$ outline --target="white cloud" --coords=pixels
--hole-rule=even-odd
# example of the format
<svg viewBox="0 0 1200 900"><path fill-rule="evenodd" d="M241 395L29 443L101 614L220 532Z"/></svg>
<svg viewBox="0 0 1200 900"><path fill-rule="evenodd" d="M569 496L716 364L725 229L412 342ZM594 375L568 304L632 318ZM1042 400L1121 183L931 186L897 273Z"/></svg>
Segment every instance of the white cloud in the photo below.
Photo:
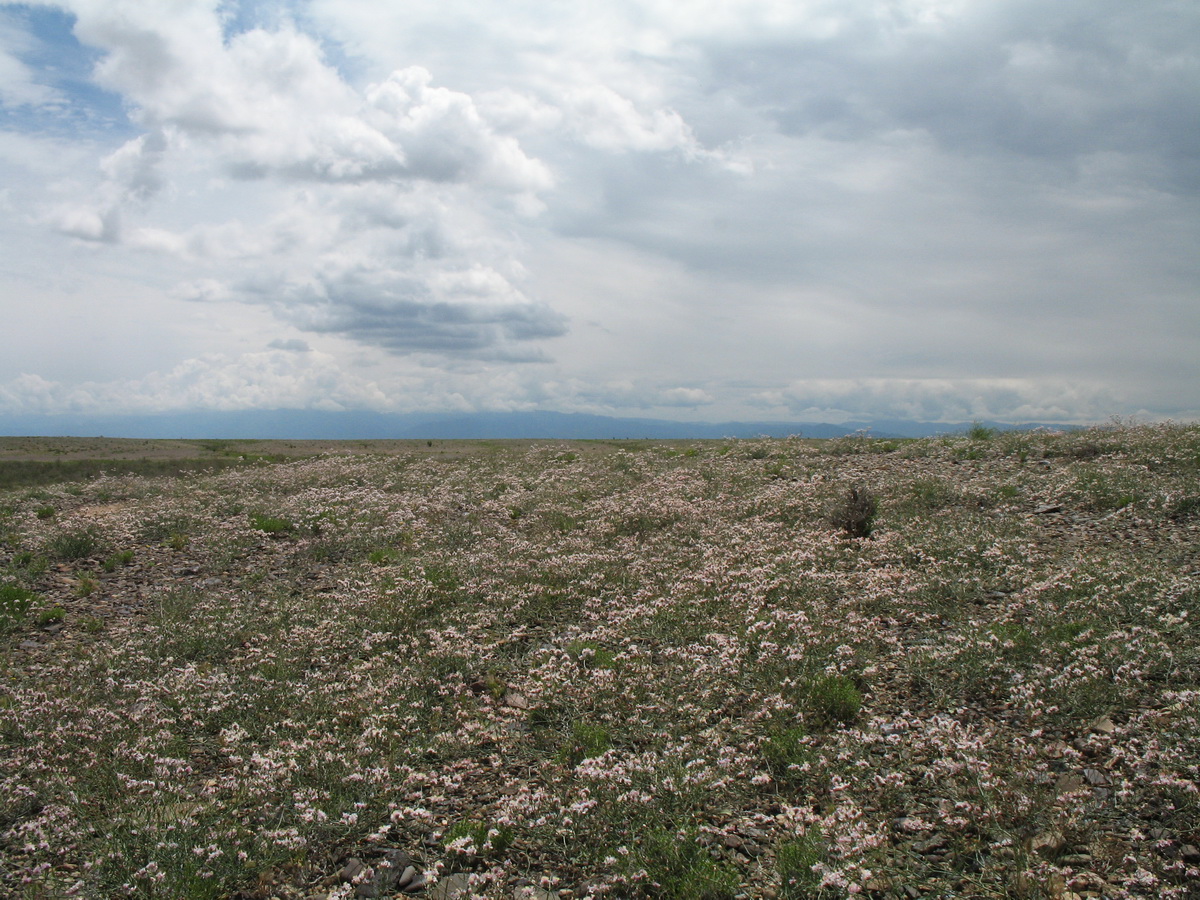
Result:
<svg viewBox="0 0 1200 900"><path fill-rule="evenodd" d="M33 72L13 54L0 46L0 105L10 107L47 104L58 99L57 92L36 81Z"/></svg>
<svg viewBox="0 0 1200 900"><path fill-rule="evenodd" d="M295 345L233 357L218 354L184 361L166 373L151 373L143 378L105 382L84 382L73 386L52 382L35 375L23 375L6 384L0 384L0 411L11 414L32 413L52 414L100 412L112 414L145 414L184 409L231 411L261 409L308 409L334 411L346 409L387 408L391 401L375 382L343 371L332 356L314 351L297 353Z"/></svg>
<svg viewBox="0 0 1200 900"><path fill-rule="evenodd" d="M61 102L63 98L61 93L39 79L38 73L20 58L32 49L32 41L5 10L0 9L0 107L16 108L26 106L36 107Z"/></svg>
<svg viewBox="0 0 1200 900"><path fill-rule="evenodd" d="M786 410L787 414L804 420L838 422L857 419L892 419L941 422L992 420L1011 422L1093 422L1107 418L1125 400L1107 386L1046 379L815 379L795 382L780 390L763 392L755 399L766 408Z"/></svg>
<svg viewBox="0 0 1200 900"><path fill-rule="evenodd" d="M503 240L490 236L508 216L536 215L553 180L546 165L526 154L514 137L495 132L469 95L435 85L431 73L417 65L401 68L360 91L343 80L313 39L288 25L224 36L216 3L167 0L144 3L71 0L78 38L105 51L95 73L99 83L122 94L146 130L101 161L104 179L90 204L58 203L43 216L63 233L92 243L115 243L191 261L209 260L225 265L178 287L174 293L192 299L239 299L269 305L287 322L321 333L336 332L395 351L500 356L514 360L544 358L542 351L513 346L562 334L563 318L522 295L503 271L519 271ZM171 203L239 205L238 179L310 187L290 202L273 197L277 211L264 217L249 206L239 218L172 229L154 221L168 218L161 193L169 188Z"/></svg>
<svg viewBox="0 0 1200 900"><path fill-rule="evenodd" d="M0 380L39 403L118 404L123 391L181 405L237 395L252 403L301 402L305 387L354 403L478 409L556 409L685 417L1102 419L1115 412L1194 408L1200 227L1200 140L1181 112L1200 104L1200 13L1165 0L1135 7L1118 0L812 0L620 0L593 6L513 0L288 0L267 6L223 0L61 0L87 50L73 56L97 60L92 86L80 88L48 62L53 48L21 24L0 42L1 91L61 90L65 113L14 99L0 144L2 314L17 335ZM130 119L113 127L114 100L96 89L116 92ZM264 345L292 362L253 356Z"/></svg>
<svg viewBox="0 0 1200 900"><path fill-rule="evenodd" d="M712 404L715 399L704 389L678 387L662 391L659 397L659 405L679 407L693 407Z"/></svg>

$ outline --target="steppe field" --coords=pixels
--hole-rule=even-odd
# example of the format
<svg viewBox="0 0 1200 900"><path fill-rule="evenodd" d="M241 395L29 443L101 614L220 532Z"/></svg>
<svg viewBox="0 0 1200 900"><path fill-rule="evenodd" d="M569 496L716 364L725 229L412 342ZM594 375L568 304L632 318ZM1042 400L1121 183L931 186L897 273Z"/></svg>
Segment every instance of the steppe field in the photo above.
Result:
<svg viewBox="0 0 1200 900"><path fill-rule="evenodd" d="M1114 426L1062 434L989 431L907 442L868 438L649 442L299 442L0 439L0 896L31 899L84 898L567 898L1197 898L1200 886L1200 426Z"/></svg>

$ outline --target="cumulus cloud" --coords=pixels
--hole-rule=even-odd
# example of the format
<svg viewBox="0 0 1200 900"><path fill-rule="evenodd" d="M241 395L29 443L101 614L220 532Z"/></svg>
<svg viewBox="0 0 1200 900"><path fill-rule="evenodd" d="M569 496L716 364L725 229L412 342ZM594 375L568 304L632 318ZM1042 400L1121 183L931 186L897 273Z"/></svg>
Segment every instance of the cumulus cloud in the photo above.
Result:
<svg viewBox="0 0 1200 900"><path fill-rule="evenodd" d="M169 141L209 142L221 166L239 177L279 176L335 182L418 180L483 183L494 189L518 193L542 190L551 182L545 166L525 155L514 139L496 135L468 95L432 85L433 76L419 65L398 70L361 92L344 81L311 37L286 24L274 30L254 29L225 38L216 3L116 0L67 0L66 6L78 16L75 32L81 41L105 51L94 75L99 83L127 98L136 119L151 130L105 161L111 176L136 188L151 187L144 180Z"/></svg>
<svg viewBox="0 0 1200 900"><path fill-rule="evenodd" d="M515 346L564 334L565 318L525 296L500 269L519 269L502 241L488 237L497 219L538 213L538 195L554 184L547 166L525 153L514 136L496 133L469 95L436 85L431 73L418 65L401 68L361 90L347 83L326 59L316 41L289 24L226 35L214 1L66 0L79 40L104 51L95 73L98 83L123 95L135 120L147 129L101 160L104 179L92 204L59 204L44 216L63 233L89 242L114 243L189 260L225 263L222 269L176 288L176 295L201 300L239 299L268 306L289 323L318 333L336 333L393 351L542 360L544 351ZM213 196L221 191L221 177L311 187L275 215L257 221L235 218L177 229L132 221L163 216L152 204L177 179L187 178L183 160L193 169L188 191Z"/></svg>

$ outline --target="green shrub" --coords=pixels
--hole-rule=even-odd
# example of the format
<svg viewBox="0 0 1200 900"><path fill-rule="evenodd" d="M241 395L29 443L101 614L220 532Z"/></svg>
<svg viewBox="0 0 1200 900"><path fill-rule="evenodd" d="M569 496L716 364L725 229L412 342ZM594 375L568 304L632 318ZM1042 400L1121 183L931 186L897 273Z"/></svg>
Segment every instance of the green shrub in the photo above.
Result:
<svg viewBox="0 0 1200 900"><path fill-rule="evenodd" d="M96 554L101 546L100 538L94 528L85 526L71 529L60 532L51 538L47 543L47 550L51 556L63 560L80 560L89 558Z"/></svg>
<svg viewBox="0 0 1200 900"><path fill-rule="evenodd" d="M776 859L781 885L780 897L784 900L804 900L816 895L821 879L813 870L813 866L820 862L822 857L820 846L819 835L811 832L803 836L780 844L777 849Z"/></svg>
<svg viewBox="0 0 1200 900"><path fill-rule="evenodd" d="M37 555L30 551L19 551L13 555L10 565L12 571L20 577L27 579L35 579L44 574L50 564L45 556Z"/></svg>
<svg viewBox="0 0 1200 900"><path fill-rule="evenodd" d="M960 498L958 491L951 482L940 478L921 478L913 481L910 486L911 506L917 510L926 512L939 510L953 505L959 502Z"/></svg>
<svg viewBox="0 0 1200 900"><path fill-rule="evenodd" d="M852 679L842 675L827 675L812 683L808 688L806 700L806 708L810 718L816 725L830 727L839 724L851 724L857 717L862 707L862 696Z"/></svg>
<svg viewBox="0 0 1200 900"><path fill-rule="evenodd" d="M36 621L38 626L44 626L61 622L65 616L65 610L59 606L54 606L42 610L37 614Z"/></svg>
<svg viewBox="0 0 1200 900"><path fill-rule="evenodd" d="M578 664L586 668L601 668L610 669L616 666L616 657L612 652L601 647L595 641L575 641L567 647L567 653Z"/></svg>
<svg viewBox="0 0 1200 900"><path fill-rule="evenodd" d="M249 517L252 527L271 536L282 536L295 530L294 524L286 519L252 512Z"/></svg>
<svg viewBox="0 0 1200 900"><path fill-rule="evenodd" d="M470 840L470 850L465 854L486 857L497 857L504 853L513 843L514 833L510 826L502 824L491 825L477 820L459 821L447 831L443 839L443 844L448 846L465 838Z"/></svg>
<svg viewBox="0 0 1200 900"><path fill-rule="evenodd" d="M645 833L634 849L626 864L633 870L644 869L655 887L654 896L674 900L730 900L741 891L741 881L737 872L728 865L717 862L697 840L695 829L676 831L660 828L654 828Z"/></svg>
<svg viewBox="0 0 1200 900"><path fill-rule="evenodd" d="M114 571L118 568L130 565L134 557L134 550L124 550L105 559L102 565L104 571L110 573Z"/></svg>
<svg viewBox="0 0 1200 900"><path fill-rule="evenodd" d="M988 427L978 421L974 421L967 432L967 437L972 440L979 441L991 441L998 433L997 429Z"/></svg>
<svg viewBox="0 0 1200 900"><path fill-rule="evenodd" d="M579 765L583 760L599 756L611 748L612 744L609 732L604 726L578 721L573 723L571 736L560 749L559 760L572 767Z"/></svg>
<svg viewBox="0 0 1200 900"><path fill-rule="evenodd" d="M37 519L44 520L52 518L56 515L56 510L51 506L43 506L36 510Z"/></svg>
<svg viewBox="0 0 1200 900"><path fill-rule="evenodd" d="M368 555L368 561L372 564L378 566L386 566L395 564L401 557L399 551L393 548L382 548L371 551Z"/></svg>
<svg viewBox="0 0 1200 900"><path fill-rule="evenodd" d="M799 773L796 768L812 760L812 753L806 743L806 732L801 726L773 729L761 748L763 757L770 772L778 779L792 779L798 777Z"/></svg>
<svg viewBox="0 0 1200 900"><path fill-rule="evenodd" d="M23 620L33 600L37 598L36 594L17 585L11 584L2 584L0 588L0 632L6 631Z"/></svg>

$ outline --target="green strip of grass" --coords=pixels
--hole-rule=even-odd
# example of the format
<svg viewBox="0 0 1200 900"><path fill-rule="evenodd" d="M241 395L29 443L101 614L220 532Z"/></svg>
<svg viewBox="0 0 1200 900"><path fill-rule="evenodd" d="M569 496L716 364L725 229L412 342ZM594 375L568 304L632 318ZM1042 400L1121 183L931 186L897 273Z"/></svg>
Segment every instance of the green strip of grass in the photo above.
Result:
<svg viewBox="0 0 1200 900"><path fill-rule="evenodd" d="M40 461L36 460L12 460L0 461L0 490L69 482L90 480L103 475L135 475L151 477L172 477L191 472L211 472L256 461L222 458L169 460L155 459L135 460L92 459Z"/></svg>

